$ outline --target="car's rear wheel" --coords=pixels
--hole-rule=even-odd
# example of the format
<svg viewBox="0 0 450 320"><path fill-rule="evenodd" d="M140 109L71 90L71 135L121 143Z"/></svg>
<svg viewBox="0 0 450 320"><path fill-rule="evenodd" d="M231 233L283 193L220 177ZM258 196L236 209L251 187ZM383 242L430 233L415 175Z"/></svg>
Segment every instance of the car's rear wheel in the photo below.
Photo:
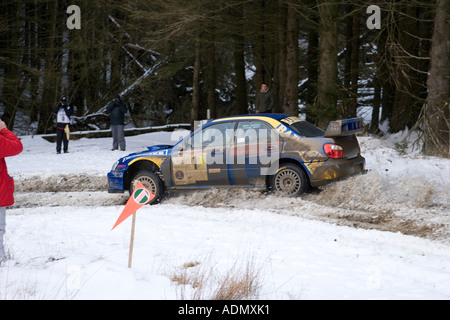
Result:
<svg viewBox="0 0 450 320"><path fill-rule="evenodd" d="M296 165L292 164L282 164L276 174L272 177L270 187L272 191L285 195L290 196L297 196L302 194L307 191L309 183L305 173L301 168Z"/></svg>
<svg viewBox="0 0 450 320"><path fill-rule="evenodd" d="M157 174L151 171L145 170L140 171L132 178L129 191L131 195L138 183L143 183L141 184L156 196L149 202L149 204L153 204L158 202L162 199L163 193L163 184L161 180Z"/></svg>

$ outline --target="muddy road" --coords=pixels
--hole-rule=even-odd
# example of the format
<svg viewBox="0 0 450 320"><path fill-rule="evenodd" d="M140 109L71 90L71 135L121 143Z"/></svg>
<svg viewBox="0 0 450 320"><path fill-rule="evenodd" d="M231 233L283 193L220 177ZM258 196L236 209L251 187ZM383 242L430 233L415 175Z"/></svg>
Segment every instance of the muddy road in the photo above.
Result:
<svg viewBox="0 0 450 320"><path fill-rule="evenodd" d="M357 176L316 189L301 197L290 198L268 193L263 190L245 189L216 189L197 191L169 193L160 205L171 204L216 208L263 210L278 214L296 216L349 227L395 232L430 239L450 244L450 194L440 186L419 178L397 179L371 172L363 176ZM16 202L13 208L44 207L68 207L91 206L95 207L124 205L128 199L128 193L120 194L108 194L107 189L107 181L105 176L76 175L53 175L48 177L33 176L29 177L16 177Z"/></svg>

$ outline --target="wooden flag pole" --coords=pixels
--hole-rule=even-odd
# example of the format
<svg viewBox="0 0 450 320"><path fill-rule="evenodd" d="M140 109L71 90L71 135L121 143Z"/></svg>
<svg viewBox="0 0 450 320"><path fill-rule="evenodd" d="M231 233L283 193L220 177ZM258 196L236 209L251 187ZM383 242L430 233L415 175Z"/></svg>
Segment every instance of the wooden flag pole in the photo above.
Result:
<svg viewBox="0 0 450 320"><path fill-rule="evenodd" d="M137 210L143 206L151 201L155 196L154 194L147 189L140 183L138 183L133 193L128 200L126 205L116 222L111 230L112 230L126 219L131 215L133 215L132 222L131 237L130 241L129 256L128 267L131 268L133 251L136 215Z"/></svg>
<svg viewBox="0 0 450 320"><path fill-rule="evenodd" d="M136 213L137 212L133 213L132 222L131 236L130 243L129 253L128 268L131 268L132 260L133 249L134 243L135 224L136 218Z"/></svg>

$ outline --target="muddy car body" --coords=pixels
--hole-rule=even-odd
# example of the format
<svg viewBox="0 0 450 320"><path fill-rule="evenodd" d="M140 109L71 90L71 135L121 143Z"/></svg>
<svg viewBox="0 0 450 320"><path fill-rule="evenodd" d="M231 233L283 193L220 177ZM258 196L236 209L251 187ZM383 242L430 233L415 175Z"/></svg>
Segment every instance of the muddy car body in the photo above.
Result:
<svg viewBox="0 0 450 320"><path fill-rule="evenodd" d="M324 131L301 119L281 114L263 114L228 117L212 120L190 134L173 146L163 145L149 147L147 151L131 154L118 160L108 174L109 192L117 192L132 191L137 182L141 182L156 196L153 202L159 202L165 191L208 188L215 187L263 187L273 191L295 196L304 193L310 187L315 187L356 174L364 172L365 160L361 155L358 142L355 134L362 130L362 119L356 118L329 122L328 130Z"/></svg>

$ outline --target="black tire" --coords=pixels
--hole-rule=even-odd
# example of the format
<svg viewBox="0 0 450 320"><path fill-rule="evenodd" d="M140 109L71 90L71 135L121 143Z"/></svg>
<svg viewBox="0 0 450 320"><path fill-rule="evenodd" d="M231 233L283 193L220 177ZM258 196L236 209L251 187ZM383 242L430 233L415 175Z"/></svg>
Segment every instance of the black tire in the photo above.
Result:
<svg viewBox="0 0 450 320"><path fill-rule="evenodd" d="M275 175L272 176L270 182L270 188L273 192L288 196L298 196L304 193L308 190L309 184L307 177L303 170L299 166L292 164L282 164Z"/></svg>
<svg viewBox="0 0 450 320"><path fill-rule="evenodd" d="M147 189L156 196L148 203L153 204L160 202L162 200L163 192L163 184L161 180L157 174L151 171L143 170L138 172L132 179L130 183L130 187L129 189L130 195L133 193L134 189L138 182L142 183Z"/></svg>

